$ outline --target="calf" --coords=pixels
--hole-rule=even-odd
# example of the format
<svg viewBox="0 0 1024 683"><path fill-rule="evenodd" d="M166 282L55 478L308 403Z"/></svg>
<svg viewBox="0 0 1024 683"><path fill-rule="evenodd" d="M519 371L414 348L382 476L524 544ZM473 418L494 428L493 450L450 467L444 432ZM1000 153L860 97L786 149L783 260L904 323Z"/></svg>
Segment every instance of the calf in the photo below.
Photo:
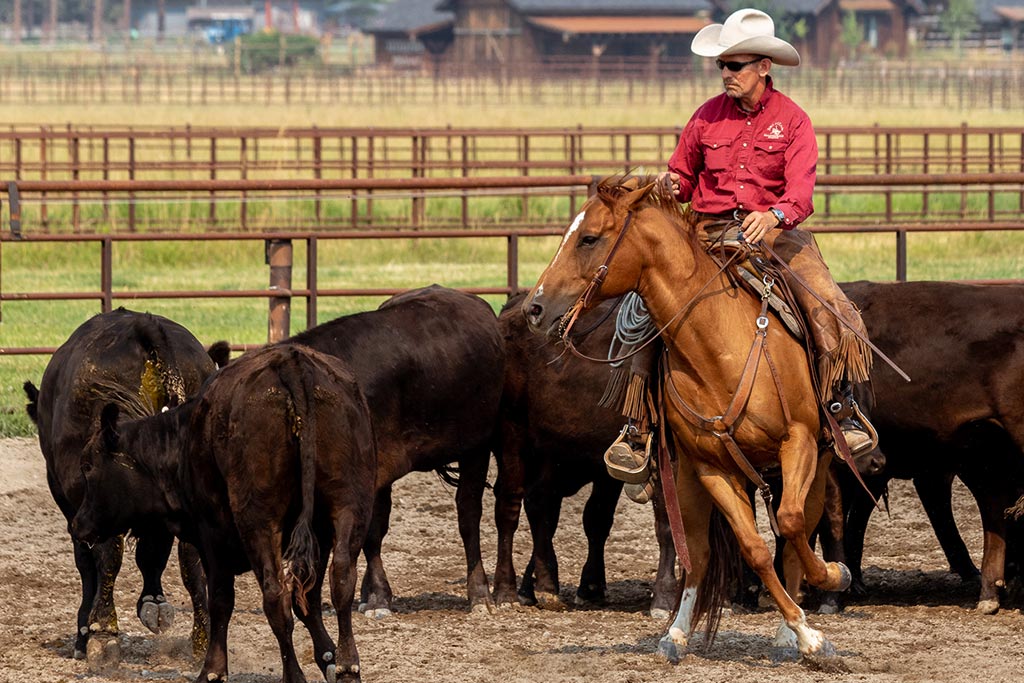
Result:
<svg viewBox="0 0 1024 683"><path fill-rule="evenodd" d="M101 406L116 401L127 414L140 415L178 404L197 392L203 380L215 370L217 364L188 330L164 317L121 309L94 316L77 328L53 355L44 372L39 391L30 381L23 385L29 400L26 410L38 428L40 446L46 465L48 486L55 501L70 524L82 501L85 483L80 470L80 460ZM122 561L123 541L119 538L92 545L72 539L75 562L82 581L82 599L78 609L74 657L87 657L94 668L114 664L119 659L118 624L112 589ZM165 601L161 580L174 538L162 527L137 527L136 561L143 575L143 587L136 606L138 616L151 631L159 633L170 625L174 609ZM182 576L192 598L194 620L192 634L193 649L198 653L205 649L206 627L205 592L194 548L179 543ZM210 351L222 364L227 361L228 345L219 342Z"/></svg>
<svg viewBox="0 0 1024 683"><path fill-rule="evenodd" d="M999 592L1004 583L1007 533L1011 524L1005 513L1024 493L1024 303L1024 285L970 285L940 282L879 283L853 282L841 286L860 308L872 340L914 379L909 384L881 363L872 374L873 396L863 396L879 435L887 463L883 476L870 484L880 492L889 478L912 478L953 570L967 578L977 573L954 525L950 504L950 484L954 475L960 477L978 503L984 534L979 610L990 614L999 609ZM853 576L862 583L860 564L865 530L872 507L865 494L854 489L850 496L845 545Z"/></svg>
<svg viewBox="0 0 1024 683"><path fill-rule="evenodd" d="M85 498L72 523L72 532L81 542L97 542L141 525L163 524L198 546L209 585L211 638L204 665L195 682L228 681L227 631L234 604L234 575L253 569L263 594L263 610L279 644L285 683L305 681L292 644L292 604L313 638L316 662L328 680L359 680L359 663L351 628L351 606L355 589L356 561L368 527L372 508L377 457L367 404L351 372L339 360L296 345L270 347L246 354L213 377L198 397L160 415L119 423L116 403L103 409L100 427L80 461L86 482ZM321 622L321 584L331 554L331 594L338 616L339 636L336 648Z"/></svg>
<svg viewBox="0 0 1024 683"><path fill-rule="evenodd" d="M294 336L282 344L300 344L342 359L353 371L368 400L378 439L378 489L372 522L364 550L367 567L361 586L360 609L373 617L389 614L393 595L380 557L383 540L389 525L392 483L412 471L435 471L454 484L448 464L458 462L456 502L459 528L466 554L468 595L472 609L489 610L493 605L481 559L480 528L482 502L501 393L504 358L504 349L495 314L481 298L436 285L399 294L376 310L338 318Z"/></svg>
<svg viewBox="0 0 1024 683"><path fill-rule="evenodd" d="M588 542L588 553L577 591L577 603L603 602L606 588L604 553L622 483L608 476L603 459L604 450L614 441L626 420L620 412L599 405L610 379L609 365L578 359L565 349L531 333L519 307L526 293L510 298L499 317L507 355L500 435L496 449L499 466L495 511L500 546L493 587L497 603L512 603L516 598L515 571L512 562L512 547L521 507L525 504L533 542L532 558L524 573L520 593L523 603L559 607L558 568L553 543L562 500L590 482L593 486L582 519ZM666 617L675 602L674 551L660 487L656 485L653 501L658 541L661 550L651 609L652 616ZM614 302L608 302L581 320L580 327L597 326L576 344L586 355L605 358L614 330Z"/></svg>

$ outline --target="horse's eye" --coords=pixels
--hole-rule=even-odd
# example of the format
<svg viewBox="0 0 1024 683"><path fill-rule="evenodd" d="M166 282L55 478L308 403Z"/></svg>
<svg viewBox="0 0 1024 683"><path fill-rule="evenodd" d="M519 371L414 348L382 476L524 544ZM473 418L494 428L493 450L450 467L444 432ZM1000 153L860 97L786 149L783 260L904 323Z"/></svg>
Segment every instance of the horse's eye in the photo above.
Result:
<svg viewBox="0 0 1024 683"><path fill-rule="evenodd" d="M594 245L599 241L599 237L594 235L585 235L580 237L578 244L581 247L590 247Z"/></svg>

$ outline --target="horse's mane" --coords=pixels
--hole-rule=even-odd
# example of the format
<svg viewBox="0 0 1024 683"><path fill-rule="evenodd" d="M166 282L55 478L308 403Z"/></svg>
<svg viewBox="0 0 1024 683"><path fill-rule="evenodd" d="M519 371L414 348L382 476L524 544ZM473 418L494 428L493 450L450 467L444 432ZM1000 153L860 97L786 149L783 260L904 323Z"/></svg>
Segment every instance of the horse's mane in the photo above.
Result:
<svg viewBox="0 0 1024 683"><path fill-rule="evenodd" d="M692 223L689 218L691 211L689 204L683 205L658 178L658 174L635 174L628 171L606 177L600 181L596 190L598 197L608 205L613 206L625 196L638 189L651 186L649 191L641 202L641 205L652 206L658 209L692 241L697 244L697 235L691 227Z"/></svg>

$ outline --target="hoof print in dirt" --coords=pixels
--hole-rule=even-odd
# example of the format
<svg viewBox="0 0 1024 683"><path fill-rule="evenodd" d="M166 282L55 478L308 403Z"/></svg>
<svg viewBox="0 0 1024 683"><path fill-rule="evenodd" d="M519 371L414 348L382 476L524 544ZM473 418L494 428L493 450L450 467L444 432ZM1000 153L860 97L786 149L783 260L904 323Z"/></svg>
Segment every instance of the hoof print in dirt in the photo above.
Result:
<svg viewBox="0 0 1024 683"><path fill-rule="evenodd" d="M87 644L86 657L91 672L102 672L107 671L118 666L120 662L120 645L116 636L100 634L90 637Z"/></svg>

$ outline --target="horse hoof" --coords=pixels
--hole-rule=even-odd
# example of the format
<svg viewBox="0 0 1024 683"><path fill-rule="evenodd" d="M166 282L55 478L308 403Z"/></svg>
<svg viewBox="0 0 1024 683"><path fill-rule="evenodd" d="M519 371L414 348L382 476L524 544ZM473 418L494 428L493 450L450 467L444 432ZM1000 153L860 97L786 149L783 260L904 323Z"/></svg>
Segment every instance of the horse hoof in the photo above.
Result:
<svg viewBox="0 0 1024 683"><path fill-rule="evenodd" d="M363 611L364 616L372 620L380 620L392 616L392 611L387 608L368 609L368 608Z"/></svg>
<svg viewBox="0 0 1024 683"><path fill-rule="evenodd" d="M87 643L86 657L90 671L95 672L101 672L116 667L120 662L120 646L116 636L98 634L90 637Z"/></svg>
<svg viewBox="0 0 1024 683"><path fill-rule="evenodd" d="M992 615L998 612L1000 605L998 599L988 599L979 601L976 609L981 614L988 615Z"/></svg>
<svg viewBox="0 0 1024 683"><path fill-rule="evenodd" d="M780 624L773 642L773 646L780 648L787 648L796 649L798 645L796 633L783 620Z"/></svg>
<svg viewBox="0 0 1024 683"><path fill-rule="evenodd" d="M667 661L673 664L678 664L683 655L682 648L667 634L659 640L658 653L665 657Z"/></svg>
<svg viewBox="0 0 1024 683"><path fill-rule="evenodd" d="M844 563L836 562L839 572L839 584L835 591L840 592L847 590L850 586L852 582L852 575L848 567Z"/></svg>
<svg viewBox="0 0 1024 683"><path fill-rule="evenodd" d="M804 665L816 671L831 674L844 674L850 671L846 664L829 641L825 639L821 648L818 652L801 655L800 662Z"/></svg>
<svg viewBox="0 0 1024 683"><path fill-rule="evenodd" d="M651 619L662 620L667 620L670 616L670 611L665 609L659 608L651 608L649 615Z"/></svg>

